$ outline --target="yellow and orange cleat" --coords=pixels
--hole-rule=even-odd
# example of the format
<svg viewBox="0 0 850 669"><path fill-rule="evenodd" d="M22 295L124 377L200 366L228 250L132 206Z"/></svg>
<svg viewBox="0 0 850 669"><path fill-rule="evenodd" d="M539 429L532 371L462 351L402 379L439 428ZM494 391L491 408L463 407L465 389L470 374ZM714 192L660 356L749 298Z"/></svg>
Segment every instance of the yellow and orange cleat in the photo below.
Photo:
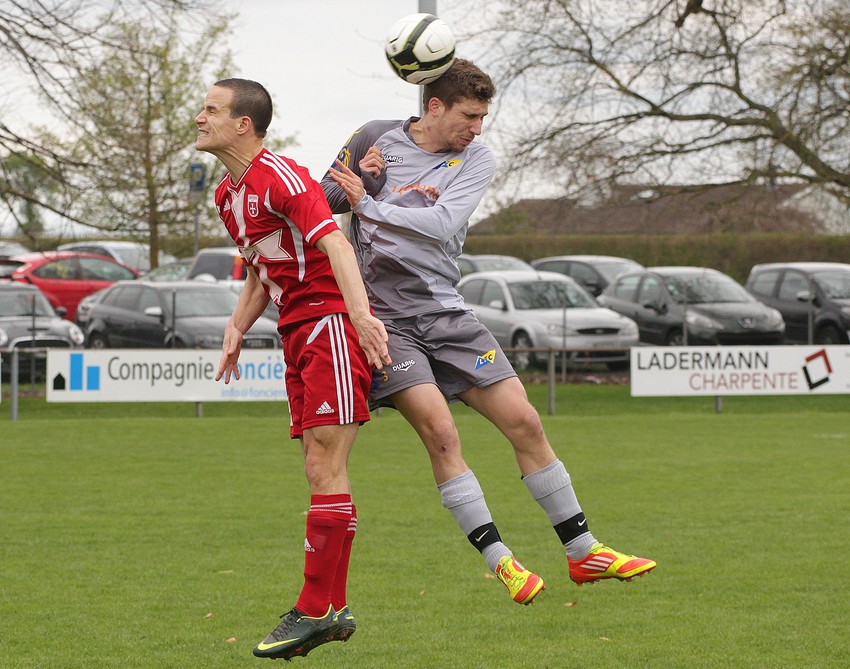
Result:
<svg viewBox="0 0 850 669"><path fill-rule="evenodd" d="M623 581L630 581L633 577L643 575L654 569L657 564L652 560L624 554L596 542L591 549L588 555L580 560L569 560L569 574L571 579L580 586L584 583L613 578Z"/></svg>

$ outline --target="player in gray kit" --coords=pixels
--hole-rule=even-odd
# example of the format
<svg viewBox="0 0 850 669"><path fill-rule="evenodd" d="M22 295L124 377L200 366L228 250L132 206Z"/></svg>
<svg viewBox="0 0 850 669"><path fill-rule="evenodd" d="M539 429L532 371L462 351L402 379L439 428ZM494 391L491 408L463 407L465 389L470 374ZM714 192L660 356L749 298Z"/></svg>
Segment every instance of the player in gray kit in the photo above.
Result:
<svg viewBox="0 0 850 669"><path fill-rule="evenodd" d="M369 403L396 408L415 429L427 449L443 503L517 603L530 604L544 587L543 579L518 563L499 535L476 478L463 459L460 439L447 402L461 400L492 422L510 440L526 487L546 513L566 551L571 579L580 584L610 578L626 580L654 569L654 561L621 553L599 543L590 532L566 470L547 440L538 414L529 402L523 386L493 336L477 321L455 288L461 276L456 261L465 240L470 216L478 205L496 170L496 161L488 147L475 142L496 90L489 77L471 62L458 58L445 74L423 87L423 117L404 120L367 122L351 136L321 183L334 213L352 212L350 235L375 315L385 323L393 366L376 373Z"/></svg>

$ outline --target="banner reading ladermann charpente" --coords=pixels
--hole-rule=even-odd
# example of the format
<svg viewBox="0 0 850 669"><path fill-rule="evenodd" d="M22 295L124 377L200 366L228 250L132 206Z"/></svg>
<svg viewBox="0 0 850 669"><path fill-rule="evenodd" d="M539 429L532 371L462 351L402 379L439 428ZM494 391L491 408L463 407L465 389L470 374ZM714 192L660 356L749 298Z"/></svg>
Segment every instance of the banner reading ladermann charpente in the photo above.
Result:
<svg viewBox="0 0 850 669"><path fill-rule="evenodd" d="M261 401L287 399L284 382L285 366L280 350L242 350L240 357L240 380L231 380L230 384L214 381L222 352L216 350L125 349L75 351L49 350L47 361L47 402L54 402Z"/></svg>
<svg viewBox="0 0 850 669"><path fill-rule="evenodd" d="M816 346L764 346L672 347L636 347L631 349L631 396L748 395L811 394L835 394L850 393L850 346Z"/></svg>

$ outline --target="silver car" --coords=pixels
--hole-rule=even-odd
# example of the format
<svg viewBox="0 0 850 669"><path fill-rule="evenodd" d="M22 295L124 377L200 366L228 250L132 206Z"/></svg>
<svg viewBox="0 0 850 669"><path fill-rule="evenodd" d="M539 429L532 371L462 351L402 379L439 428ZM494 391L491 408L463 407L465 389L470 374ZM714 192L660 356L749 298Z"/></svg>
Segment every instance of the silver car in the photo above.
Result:
<svg viewBox="0 0 850 669"><path fill-rule="evenodd" d="M639 338L637 325L631 319L599 306L591 295L570 278L559 273L535 271L477 272L462 278L458 285L458 290L481 323L486 326L503 348L523 349L512 354L515 368L521 370L540 364L547 359L549 353L530 349L569 349L568 360L603 362L612 369L628 368L630 348L638 344Z"/></svg>

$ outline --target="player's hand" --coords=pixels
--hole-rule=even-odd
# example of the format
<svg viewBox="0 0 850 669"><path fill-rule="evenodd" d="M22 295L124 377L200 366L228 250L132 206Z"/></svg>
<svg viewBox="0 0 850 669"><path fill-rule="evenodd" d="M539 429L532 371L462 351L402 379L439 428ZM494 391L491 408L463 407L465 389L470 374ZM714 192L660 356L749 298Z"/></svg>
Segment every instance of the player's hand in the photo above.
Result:
<svg viewBox="0 0 850 669"><path fill-rule="evenodd" d="M219 381L223 376L225 384L229 384L232 375L237 381L240 377L238 366L238 361L241 349L244 334L229 322L225 329L222 347L222 354L218 371L215 380Z"/></svg>
<svg viewBox="0 0 850 669"><path fill-rule="evenodd" d="M350 206L355 207L366 194L365 188L361 179L349 168L343 164L340 160L336 160L336 168L329 169L329 174L342 189L346 196Z"/></svg>
<svg viewBox="0 0 850 669"><path fill-rule="evenodd" d="M358 334L360 346L364 351L370 364L380 370L384 366L392 363L387 346L388 336L384 324L370 313L358 318L352 317L352 322Z"/></svg>
<svg viewBox="0 0 850 669"><path fill-rule="evenodd" d="M362 160L358 163L361 173L370 173L375 179L379 178L384 168L385 164L381 151L375 146L371 146Z"/></svg>

